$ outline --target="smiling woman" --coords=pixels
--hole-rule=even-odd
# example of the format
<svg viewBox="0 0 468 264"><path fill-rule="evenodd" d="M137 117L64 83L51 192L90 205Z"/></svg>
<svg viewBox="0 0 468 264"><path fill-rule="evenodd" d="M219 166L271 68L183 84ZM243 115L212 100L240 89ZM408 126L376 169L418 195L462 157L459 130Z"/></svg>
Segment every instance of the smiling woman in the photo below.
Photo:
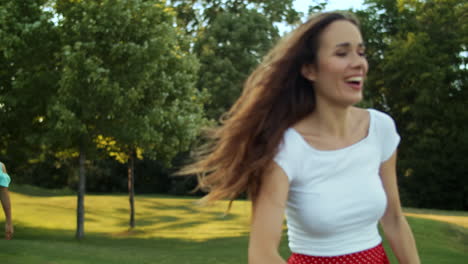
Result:
<svg viewBox="0 0 468 264"><path fill-rule="evenodd" d="M302 73L304 77L313 82L317 99L317 103L325 104L340 104L344 106L355 104L362 100L363 93L363 82L368 70L368 64L364 54L364 44L360 33L356 25L348 21L336 21L329 25L323 32L320 40L318 54L318 63L305 64L302 68ZM320 105L316 108L322 108Z"/></svg>
<svg viewBox="0 0 468 264"><path fill-rule="evenodd" d="M401 263L419 264L419 259L411 231L401 209L396 180L396 151L400 138L391 117L374 109L362 109L354 106L363 99L363 85L369 66L364 55L365 49L358 22L350 13L330 12L315 15L283 39L274 47L246 81L242 95L227 114L222 126L214 130L212 145L203 151L197 162L185 168L181 174L199 174L199 188L208 191L202 202L210 202L225 198L232 200L242 193L247 192L253 203L253 211L249 247L249 263L285 264L277 250L281 238L283 218L286 213L290 249L293 253L287 264L318 263L362 263L361 258L372 264L385 264L389 262L381 244L382 240L377 227L379 219L395 254Z"/></svg>

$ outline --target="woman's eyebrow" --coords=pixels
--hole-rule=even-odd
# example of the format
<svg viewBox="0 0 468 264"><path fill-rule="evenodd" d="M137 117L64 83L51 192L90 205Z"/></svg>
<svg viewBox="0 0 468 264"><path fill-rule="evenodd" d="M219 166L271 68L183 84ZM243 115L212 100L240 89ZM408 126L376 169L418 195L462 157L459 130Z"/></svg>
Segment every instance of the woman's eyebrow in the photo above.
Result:
<svg viewBox="0 0 468 264"><path fill-rule="evenodd" d="M347 42L342 43L338 44L337 43L336 47L347 47L347 48L351 47L351 43ZM365 48L365 45L363 43L359 43L358 46L360 48Z"/></svg>

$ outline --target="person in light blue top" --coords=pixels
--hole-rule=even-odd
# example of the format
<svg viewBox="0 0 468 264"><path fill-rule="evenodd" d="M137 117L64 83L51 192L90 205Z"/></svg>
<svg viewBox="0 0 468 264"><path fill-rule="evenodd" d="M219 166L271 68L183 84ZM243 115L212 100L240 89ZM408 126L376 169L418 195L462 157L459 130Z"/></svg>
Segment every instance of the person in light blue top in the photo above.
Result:
<svg viewBox="0 0 468 264"><path fill-rule="evenodd" d="M12 237L14 232L13 223L12 225L11 204L8 189L11 180L7 172L6 168L4 164L0 162L1 167L0 174L0 199L3 209L5 216L5 238L9 241Z"/></svg>

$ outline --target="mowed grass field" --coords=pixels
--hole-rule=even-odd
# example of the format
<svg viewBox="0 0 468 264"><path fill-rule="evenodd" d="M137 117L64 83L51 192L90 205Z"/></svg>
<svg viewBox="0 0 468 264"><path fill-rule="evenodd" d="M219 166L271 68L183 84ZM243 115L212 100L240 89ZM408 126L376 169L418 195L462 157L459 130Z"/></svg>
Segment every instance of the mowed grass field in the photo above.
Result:
<svg viewBox="0 0 468 264"><path fill-rule="evenodd" d="M195 204L196 199L159 196L136 196L136 228L130 232L128 228L128 197L124 195L87 195L85 199L86 215L85 229L86 237L81 242L74 239L76 224L76 196L66 191L51 191L28 186L12 186L11 191L15 224L15 237L12 241L0 240L0 264L76 264L80 263L99 264L121 263L136 264L150 263L173 264L232 264L247 263L248 232L250 216L250 202L236 200L230 213L225 216L226 203L221 202L213 206L201 207ZM423 264L468 264L468 212L452 212L432 210L405 209L416 238ZM287 239L285 234L280 247L280 252L286 258L290 253L287 246ZM385 245L393 263L397 263L386 242ZM4 216L1 213L0 223L3 227ZM3 236L3 228L0 231Z"/></svg>

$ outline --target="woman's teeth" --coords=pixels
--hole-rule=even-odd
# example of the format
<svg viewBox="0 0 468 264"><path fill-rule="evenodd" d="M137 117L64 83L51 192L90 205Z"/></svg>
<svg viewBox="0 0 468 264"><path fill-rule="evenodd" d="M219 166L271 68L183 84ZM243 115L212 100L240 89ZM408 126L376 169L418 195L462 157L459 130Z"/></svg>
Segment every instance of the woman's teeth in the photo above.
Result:
<svg viewBox="0 0 468 264"><path fill-rule="evenodd" d="M359 83L361 83L363 79L363 77L359 76L355 76L357 77L351 77L346 79L346 82Z"/></svg>

